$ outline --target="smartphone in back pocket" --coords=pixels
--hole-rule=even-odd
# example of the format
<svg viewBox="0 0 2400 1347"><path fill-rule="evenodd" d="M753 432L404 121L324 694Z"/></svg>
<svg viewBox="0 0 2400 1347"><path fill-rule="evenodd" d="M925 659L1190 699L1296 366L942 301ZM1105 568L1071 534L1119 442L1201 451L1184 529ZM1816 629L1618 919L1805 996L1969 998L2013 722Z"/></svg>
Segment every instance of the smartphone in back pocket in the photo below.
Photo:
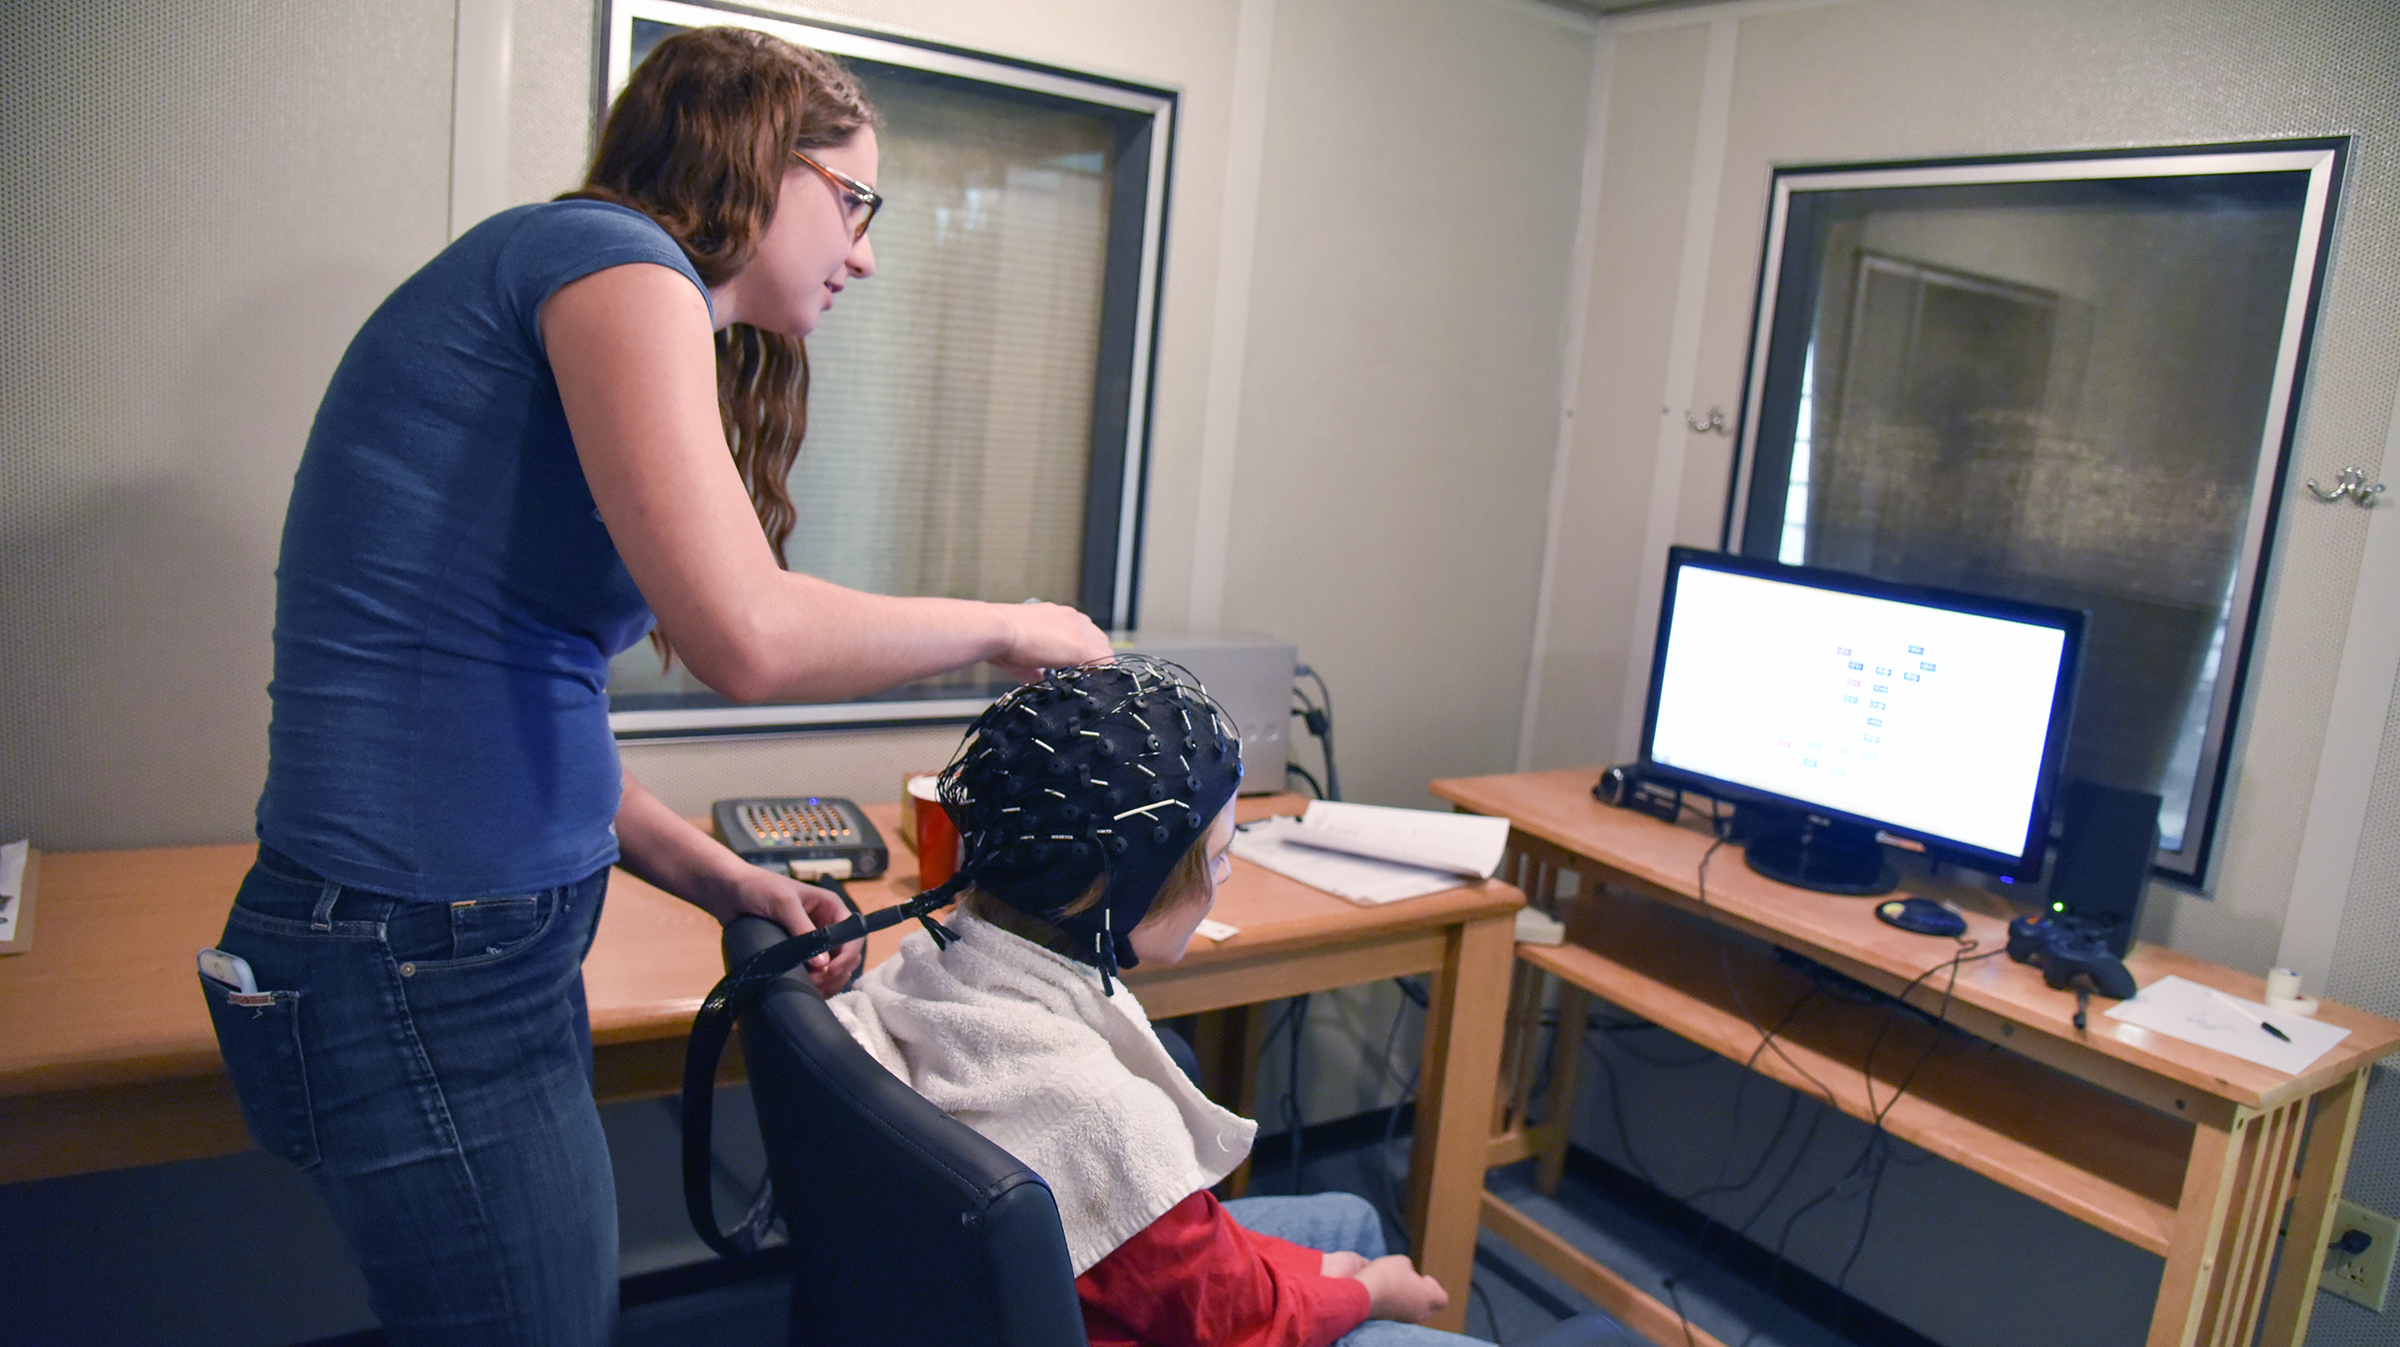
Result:
<svg viewBox="0 0 2400 1347"><path fill-rule="evenodd" d="M201 974L232 991L243 993L257 993L253 971L244 959L215 948L207 948L198 952L198 967Z"/></svg>

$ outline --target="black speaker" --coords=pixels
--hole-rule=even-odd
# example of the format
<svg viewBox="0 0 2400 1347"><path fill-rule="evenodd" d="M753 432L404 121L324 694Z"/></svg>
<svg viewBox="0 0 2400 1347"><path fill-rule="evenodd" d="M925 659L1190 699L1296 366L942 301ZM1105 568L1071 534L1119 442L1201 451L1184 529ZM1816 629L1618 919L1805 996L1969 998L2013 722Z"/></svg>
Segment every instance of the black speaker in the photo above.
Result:
<svg viewBox="0 0 2400 1347"><path fill-rule="evenodd" d="M2048 891L2053 912L2073 917L2099 934L2114 955L2123 958L2138 923L2140 905L2159 842L2158 816L2162 801L2158 794L2075 780L2066 787L2061 800L2062 833Z"/></svg>

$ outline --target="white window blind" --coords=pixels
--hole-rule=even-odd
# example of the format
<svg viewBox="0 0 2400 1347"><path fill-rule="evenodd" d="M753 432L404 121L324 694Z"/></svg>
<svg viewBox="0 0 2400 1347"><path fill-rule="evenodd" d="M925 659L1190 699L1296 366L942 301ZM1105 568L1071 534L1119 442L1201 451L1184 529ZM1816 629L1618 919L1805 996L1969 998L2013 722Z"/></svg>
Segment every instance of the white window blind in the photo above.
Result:
<svg viewBox="0 0 2400 1347"><path fill-rule="evenodd" d="M967 77L953 52L940 70L901 65L889 40L710 13L708 21L746 22L845 55L881 114L877 187L886 201L872 228L877 273L847 288L808 341L812 372L809 433L788 482L798 521L784 551L789 568L870 592L1014 602L1032 598L1082 605L1106 623L1108 600L1095 601L1092 558L1125 547L1123 495L1138 483L1136 381L1106 375L1146 359L1146 303L1128 304L1125 279L1147 288L1155 276L1160 193L1150 181L1165 160L1136 97L1111 87L1094 103L1060 95L1057 71L1027 72L1035 87ZM972 670L845 708L729 708L645 643L617 658L610 678L619 733L682 732L971 713L991 679ZM700 18L694 6L635 2L633 20L623 58L629 67L659 38Z"/></svg>

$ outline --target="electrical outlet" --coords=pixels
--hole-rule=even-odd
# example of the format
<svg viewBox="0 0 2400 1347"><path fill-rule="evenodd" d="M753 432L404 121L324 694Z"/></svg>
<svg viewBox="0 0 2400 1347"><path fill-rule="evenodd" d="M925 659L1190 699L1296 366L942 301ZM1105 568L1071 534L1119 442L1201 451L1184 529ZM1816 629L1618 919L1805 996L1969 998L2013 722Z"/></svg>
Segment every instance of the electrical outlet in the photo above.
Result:
<svg viewBox="0 0 2400 1347"><path fill-rule="evenodd" d="M2400 1246L2400 1222L2342 1198L2330 1233L2337 1242L2349 1230L2363 1231L2373 1241L2364 1252L2353 1255L2336 1248L2329 1248L2320 1279L2321 1287L2380 1314L2384 1310L2386 1293Z"/></svg>

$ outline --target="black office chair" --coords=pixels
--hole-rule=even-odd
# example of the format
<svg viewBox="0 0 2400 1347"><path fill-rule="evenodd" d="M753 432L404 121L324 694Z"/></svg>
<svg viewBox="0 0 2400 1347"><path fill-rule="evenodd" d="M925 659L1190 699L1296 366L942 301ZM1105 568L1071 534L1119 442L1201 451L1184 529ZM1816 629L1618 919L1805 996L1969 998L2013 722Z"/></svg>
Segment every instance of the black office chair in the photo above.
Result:
<svg viewBox="0 0 2400 1347"><path fill-rule="evenodd" d="M802 975L782 977L739 1022L751 1088L768 1155L775 1205L794 1249L789 1338L792 1344L914 1343L964 1347L1086 1347L1087 1341L1055 1200L1043 1180L1005 1150L938 1110L872 1059L846 1032ZM785 937L780 927L748 917L726 928L723 949L729 969Z"/></svg>
<svg viewBox="0 0 2400 1347"><path fill-rule="evenodd" d="M944 1114L876 1062L852 1039L801 974L779 978L739 1020L751 1089L768 1156L775 1210L785 1224L793 1254L788 1337L794 1347L868 1343L939 1344L943 1347L1089 1347L1054 1197L1042 1179L1005 1150ZM1634 1340L1608 1316L1594 1314L1558 1324L1526 1347L1609 1347ZM743 918L725 929L723 948L729 970L786 938L782 929L761 918ZM713 1243L722 1239L710 1215L695 1209ZM705 1179L688 1178L706 1202Z"/></svg>

